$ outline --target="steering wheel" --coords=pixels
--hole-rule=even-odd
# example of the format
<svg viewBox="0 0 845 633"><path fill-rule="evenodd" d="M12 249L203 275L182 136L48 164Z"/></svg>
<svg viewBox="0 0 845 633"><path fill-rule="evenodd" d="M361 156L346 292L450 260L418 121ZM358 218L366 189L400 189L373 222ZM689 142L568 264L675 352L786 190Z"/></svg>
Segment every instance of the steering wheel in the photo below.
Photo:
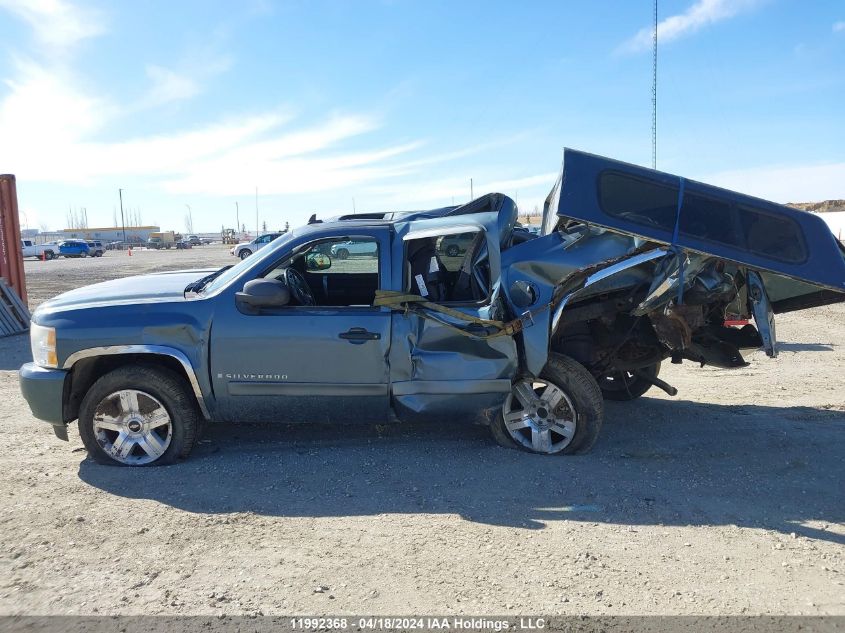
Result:
<svg viewBox="0 0 845 633"><path fill-rule="evenodd" d="M285 269L284 276L285 282L292 295L300 305L309 306L316 305L316 301L310 288L302 275L295 268L289 267Z"/></svg>

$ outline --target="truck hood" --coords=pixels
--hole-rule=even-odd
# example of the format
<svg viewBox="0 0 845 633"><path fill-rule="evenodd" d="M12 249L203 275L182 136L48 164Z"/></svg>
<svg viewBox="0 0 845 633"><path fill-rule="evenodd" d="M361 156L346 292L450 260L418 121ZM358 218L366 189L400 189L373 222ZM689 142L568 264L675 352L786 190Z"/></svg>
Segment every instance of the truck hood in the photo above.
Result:
<svg viewBox="0 0 845 633"><path fill-rule="evenodd" d="M215 271L217 269L195 269L160 273L117 279L82 287L62 294L40 305L34 314L93 307L104 305L169 302L185 300L184 289L188 284Z"/></svg>

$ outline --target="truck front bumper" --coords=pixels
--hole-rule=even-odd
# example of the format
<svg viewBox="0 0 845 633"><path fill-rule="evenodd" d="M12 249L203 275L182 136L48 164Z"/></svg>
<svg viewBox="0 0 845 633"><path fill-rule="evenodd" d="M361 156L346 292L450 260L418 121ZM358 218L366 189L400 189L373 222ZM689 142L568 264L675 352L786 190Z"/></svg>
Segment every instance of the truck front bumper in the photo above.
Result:
<svg viewBox="0 0 845 633"><path fill-rule="evenodd" d="M67 440L67 436L65 424L63 417L63 395L65 379L68 373L64 370L43 368L31 362L23 365L19 371L19 378L21 391L35 417L50 423L54 426L54 431L59 438Z"/></svg>

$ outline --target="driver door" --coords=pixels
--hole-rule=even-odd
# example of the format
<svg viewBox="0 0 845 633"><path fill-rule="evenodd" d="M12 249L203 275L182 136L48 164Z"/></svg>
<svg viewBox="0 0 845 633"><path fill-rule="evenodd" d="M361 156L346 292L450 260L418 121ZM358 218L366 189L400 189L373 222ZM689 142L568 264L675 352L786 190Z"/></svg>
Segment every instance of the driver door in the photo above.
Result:
<svg viewBox="0 0 845 633"><path fill-rule="evenodd" d="M387 361L391 337L391 321L388 309L371 305L379 279L389 275L390 254L387 230L374 229L359 235L343 235L343 240L356 239L376 245L375 253L339 260L327 255L335 238L321 236L319 240L301 245L268 264L256 277L280 277L288 266L294 266L305 279L317 305L298 305L294 298L284 307L263 309L256 315L240 311L234 298L223 302L225 314L216 314L212 331L211 362L213 387L224 419L231 421L271 421L291 422L380 423L387 420L389 407ZM330 261L330 266L320 271L309 271L305 265L306 253L320 251L323 261ZM345 280L356 288L355 293L331 292L335 288L345 288Z"/></svg>

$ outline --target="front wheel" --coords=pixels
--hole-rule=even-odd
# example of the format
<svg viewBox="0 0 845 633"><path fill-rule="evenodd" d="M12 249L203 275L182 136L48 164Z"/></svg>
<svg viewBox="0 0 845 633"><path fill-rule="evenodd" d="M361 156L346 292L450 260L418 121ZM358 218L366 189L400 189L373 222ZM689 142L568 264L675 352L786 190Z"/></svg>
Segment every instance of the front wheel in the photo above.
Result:
<svg viewBox="0 0 845 633"><path fill-rule="evenodd" d="M44 252L44 256L45 260L51 260L55 258L55 255L53 251L49 250L48 250Z"/></svg>
<svg viewBox="0 0 845 633"><path fill-rule="evenodd" d="M454 245L449 245L446 252L447 256L453 257L457 257L458 256L460 251L458 246L453 244Z"/></svg>
<svg viewBox="0 0 845 633"><path fill-rule="evenodd" d="M598 377L598 383L605 399L617 401L629 401L638 398L646 393L653 385L648 381L630 371L620 371L611 373ZM657 378L662 363L658 363L644 368L637 371L653 378Z"/></svg>
<svg viewBox="0 0 845 633"><path fill-rule="evenodd" d="M82 252L81 252L79 256L82 258L86 258L88 257L88 253L84 251Z"/></svg>
<svg viewBox="0 0 845 633"><path fill-rule="evenodd" d="M250 256L251 256L252 252L248 249L243 249L242 251L241 249L239 256L242 261Z"/></svg>
<svg viewBox="0 0 845 633"><path fill-rule="evenodd" d="M187 386L180 376L168 370L143 365L121 367L99 378L88 391L81 404L79 414L79 429L81 438L90 457L99 463L110 465L141 466L171 464L179 458L186 457L192 449L200 422L200 414Z"/></svg>
<svg viewBox="0 0 845 633"><path fill-rule="evenodd" d="M526 378L516 381L501 410L491 424L492 435L500 445L541 454L568 454L588 452L598 438L603 420L603 402L600 388L586 368L569 357L552 353L546 366L538 378Z"/></svg>
<svg viewBox="0 0 845 633"><path fill-rule="evenodd" d="M345 260L348 259L350 254L348 250L344 248L340 248L342 249L338 249L336 254L337 258L341 260Z"/></svg>

